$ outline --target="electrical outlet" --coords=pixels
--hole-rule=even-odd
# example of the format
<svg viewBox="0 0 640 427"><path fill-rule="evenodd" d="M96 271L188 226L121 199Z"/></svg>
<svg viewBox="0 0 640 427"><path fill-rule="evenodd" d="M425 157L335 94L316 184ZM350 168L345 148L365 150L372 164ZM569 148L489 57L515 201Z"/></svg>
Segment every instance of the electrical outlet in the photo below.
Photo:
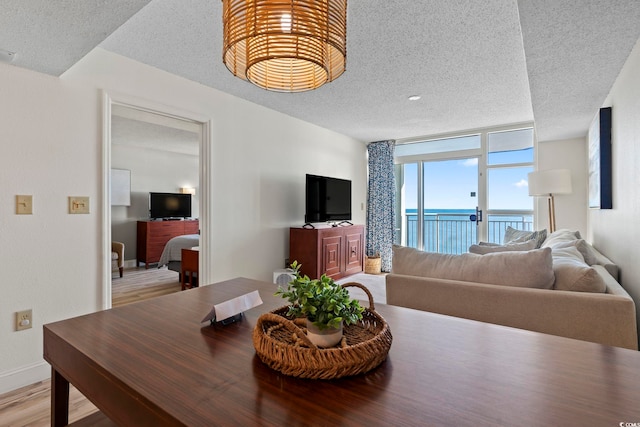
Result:
<svg viewBox="0 0 640 427"><path fill-rule="evenodd" d="M27 329L32 328L32 310L23 310L25 311L16 312L16 331L19 331Z"/></svg>

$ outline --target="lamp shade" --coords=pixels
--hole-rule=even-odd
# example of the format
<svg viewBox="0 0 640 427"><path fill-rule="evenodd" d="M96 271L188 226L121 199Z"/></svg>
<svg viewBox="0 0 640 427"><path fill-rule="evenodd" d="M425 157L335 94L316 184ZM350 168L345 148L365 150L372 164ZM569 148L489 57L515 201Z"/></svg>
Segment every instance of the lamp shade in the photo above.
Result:
<svg viewBox="0 0 640 427"><path fill-rule="evenodd" d="M568 194L572 192L571 175L570 170L566 169L557 169L555 170L549 170L532 172L528 174L528 188L530 196L547 196L551 194Z"/></svg>
<svg viewBox="0 0 640 427"><path fill-rule="evenodd" d="M346 70L346 42L347 0L223 0L223 62L234 75L265 89L283 92L300 92L314 89L337 78Z"/></svg>

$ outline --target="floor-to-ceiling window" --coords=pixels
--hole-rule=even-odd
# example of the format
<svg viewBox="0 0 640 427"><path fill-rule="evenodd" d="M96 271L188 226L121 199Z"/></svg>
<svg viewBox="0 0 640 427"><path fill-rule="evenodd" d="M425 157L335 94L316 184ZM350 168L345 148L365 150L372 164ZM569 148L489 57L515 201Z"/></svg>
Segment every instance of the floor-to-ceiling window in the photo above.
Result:
<svg viewBox="0 0 640 427"><path fill-rule="evenodd" d="M396 147L395 154L396 161L397 209L395 243L429 251L445 253L462 253L479 240L500 243L507 226L519 229L531 229L533 221L533 202L527 191L527 173L533 170L534 154L533 128L511 128L480 131L476 133L450 136L445 138L424 139L400 142Z"/></svg>
<svg viewBox="0 0 640 427"><path fill-rule="evenodd" d="M502 243L505 230L509 225L513 228L524 230L531 230L533 223L533 198L528 195L527 175L534 170L534 137L532 128L527 128L487 133L486 181L487 231L486 240L495 243Z"/></svg>

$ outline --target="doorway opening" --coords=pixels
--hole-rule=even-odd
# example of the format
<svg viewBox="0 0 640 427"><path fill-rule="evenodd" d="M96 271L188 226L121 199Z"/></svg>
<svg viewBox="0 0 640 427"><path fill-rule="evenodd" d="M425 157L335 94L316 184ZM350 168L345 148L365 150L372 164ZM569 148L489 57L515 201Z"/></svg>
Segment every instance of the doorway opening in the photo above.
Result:
<svg viewBox="0 0 640 427"><path fill-rule="evenodd" d="M114 289L111 282L120 280L118 268L114 269L111 254L112 241L125 243L125 276L129 271L128 284L144 288L144 280L158 280L166 282L172 276L179 291L180 259L160 260L160 255L166 243L153 240L155 246L150 253L148 242L141 243L140 229L150 225L163 227L163 221L151 221L149 210L150 192L191 195L191 210L189 218L165 222L169 228L183 225L186 229L176 233L182 236L188 234L196 239L193 245L198 247L198 277L200 283L207 283L210 269L206 254L210 253L210 241L207 233L209 221L208 197L211 130L210 120L193 113L138 99L104 93L103 184L103 229L104 243L103 308L111 308L113 301ZM114 187L123 184L111 179L114 171L129 176L128 201L121 198L112 205L112 195L122 195L123 190ZM168 261L172 261L173 268L168 270ZM163 277L150 275L155 273Z"/></svg>

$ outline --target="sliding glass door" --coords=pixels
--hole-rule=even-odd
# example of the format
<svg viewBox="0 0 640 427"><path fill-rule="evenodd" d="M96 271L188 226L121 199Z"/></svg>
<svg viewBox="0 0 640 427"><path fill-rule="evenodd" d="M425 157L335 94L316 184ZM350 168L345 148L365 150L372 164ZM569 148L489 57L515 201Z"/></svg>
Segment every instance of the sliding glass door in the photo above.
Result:
<svg viewBox="0 0 640 427"><path fill-rule="evenodd" d="M396 234L398 244L433 252L450 253L465 253L470 245L477 242L478 235L476 222L470 222L470 216L476 213L478 202L478 158L461 159L410 163L399 165L396 170L402 189L400 200L403 202L396 229L400 231Z"/></svg>
<svg viewBox="0 0 640 427"><path fill-rule="evenodd" d="M533 128L521 128L481 132L473 135L413 142L396 146L396 224L395 243L427 251L454 254L466 253L470 245L480 241L502 243L505 230L508 226L523 230L531 230L533 222L533 199L528 195L527 174L533 170Z"/></svg>

